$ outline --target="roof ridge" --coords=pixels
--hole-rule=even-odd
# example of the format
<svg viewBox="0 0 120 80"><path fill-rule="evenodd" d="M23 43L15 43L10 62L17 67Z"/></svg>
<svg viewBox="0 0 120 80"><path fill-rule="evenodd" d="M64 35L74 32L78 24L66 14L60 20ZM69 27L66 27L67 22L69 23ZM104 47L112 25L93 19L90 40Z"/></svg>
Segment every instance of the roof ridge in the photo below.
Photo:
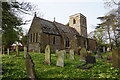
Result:
<svg viewBox="0 0 120 80"><path fill-rule="evenodd" d="M38 18L42 20L43 20L53 23L52 21L44 19L45 18L36 17Z"/></svg>

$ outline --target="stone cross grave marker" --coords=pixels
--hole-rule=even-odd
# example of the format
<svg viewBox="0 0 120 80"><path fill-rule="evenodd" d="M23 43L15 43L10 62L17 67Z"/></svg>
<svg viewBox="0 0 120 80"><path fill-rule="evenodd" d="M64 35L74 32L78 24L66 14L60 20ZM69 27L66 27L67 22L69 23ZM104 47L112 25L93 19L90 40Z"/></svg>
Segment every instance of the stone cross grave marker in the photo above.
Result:
<svg viewBox="0 0 120 80"><path fill-rule="evenodd" d="M58 53L58 50L56 50L55 55L56 57Z"/></svg>
<svg viewBox="0 0 120 80"><path fill-rule="evenodd" d="M64 50L62 50L64 54L64 59L66 59L67 58L66 51Z"/></svg>
<svg viewBox="0 0 120 80"><path fill-rule="evenodd" d="M51 57L50 50L50 46L48 44L45 49L45 59L44 63L50 65L51 63Z"/></svg>
<svg viewBox="0 0 120 80"><path fill-rule="evenodd" d="M26 58L27 51L27 47L25 45L24 47L24 58Z"/></svg>
<svg viewBox="0 0 120 80"><path fill-rule="evenodd" d="M7 54L10 55L9 52L9 48L7 48Z"/></svg>
<svg viewBox="0 0 120 80"><path fill-rule="evenodd" d="M85 59L86 55L87 57L87 52L85 48L82 48L80 52L80 61L86 62Z"/></svg>
<svg viewBox="0 0 120 80"><path fill-rule="evenodd" d="M62 50L58 51L57 61L56 66L63 67L64 67L64 52L65 51Z"/></svg>
<svg viewBox="0 0 120 80"><path fill-rule="evenodd" d="M70 51L70 59L73 60L74 60L74 50L72 48Z"/></svg>
<svg viewBox="0 0 120 80"><path fill-rule="evenodd" d="M120 68L120 48L116 48L116 49L112 51L112 66L116 68Z"/></svg>
<svg viewBox="0 0 120 80"><path fill-rule="evenodd" d="M35 74L34 63L30 55L28 53L26 54L25 63L27 74L27 75L31 80L35 80L36 76Z"/></svg>

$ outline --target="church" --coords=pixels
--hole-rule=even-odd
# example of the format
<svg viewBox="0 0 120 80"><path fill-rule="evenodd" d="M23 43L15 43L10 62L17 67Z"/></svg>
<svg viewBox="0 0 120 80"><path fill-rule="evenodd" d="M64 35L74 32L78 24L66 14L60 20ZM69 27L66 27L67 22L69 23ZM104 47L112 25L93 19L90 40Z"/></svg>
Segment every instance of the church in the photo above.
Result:
<svg viewBox="0 0 120 80"><path fill-rule="evenodd" d="M44 52L46 45L50 45L51 52L55 52L57 50L63 50L63 49L67 51L68 53L70 49L74 49L77 54L78 50L78 47L81 46L83 48L85 48L89 50L94 50L92 51L96 50L96 41L92 39L88 38L87 37L87 20L85 16L83 14L79 13L77 14L71 15L69 18L69 26L67 26L58 22L57 23L54 19L54 21L50 21L42 18L37 17L36 14L35 14L31 25L28 33L28 51L33 52L38 52L40 48L40 52Z"/></svg>

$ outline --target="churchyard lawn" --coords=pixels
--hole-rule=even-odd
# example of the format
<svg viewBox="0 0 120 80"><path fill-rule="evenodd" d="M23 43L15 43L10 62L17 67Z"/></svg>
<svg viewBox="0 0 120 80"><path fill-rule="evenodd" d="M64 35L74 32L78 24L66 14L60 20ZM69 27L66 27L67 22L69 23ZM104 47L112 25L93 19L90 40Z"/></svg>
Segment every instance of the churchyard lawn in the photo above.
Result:
<svg viewBox="0 0 120 80"><path fill-rule="evenodd" d="M84 70L77 68L77 66L85 63L81 62L80 63L80 58L79 56L75 54L75 60L70 60L70 58L68 57L70 57L68 53L67 54L67 59L65 59L64 66L65 67L57 67L56 64L57 58L53 52L51 55L51 63L52 63L51 65L47 65L43 63L44 61L44 54L36 53L29 53L31 56L35 65L35 70L37 78L120 78L119 72L120 74L120 69L114 69L116 68L112 67L112 63L106 63L101 61L104 60L105 60L105 54L102 54L103 58L104 59L97 59L95 64L96 65L91 68L87 70ZM19 57L15 57L15 54L14 53L9 55L2 55L2 67L4 72L3 73L2 77L5 78L27 78L27 76L25 64L24 54L23 53L25 52L20 52ZM108 54L112 55L111 54L110 51Z"/></svg>

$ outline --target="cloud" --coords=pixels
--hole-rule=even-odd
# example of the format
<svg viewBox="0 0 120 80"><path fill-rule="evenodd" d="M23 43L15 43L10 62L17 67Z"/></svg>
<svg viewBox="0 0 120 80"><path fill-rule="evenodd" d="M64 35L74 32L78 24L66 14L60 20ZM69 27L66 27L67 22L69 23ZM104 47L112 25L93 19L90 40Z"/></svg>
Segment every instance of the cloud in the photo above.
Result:
<svg viewBox="0 0 120 80"><path fill-rule="evenodd" d="M42 2L45 3L43 2L48 3L54 2L57 3L63 2L61 3L71 2L75 3L73 2L103 2L103 0L25 0L23 1L32 2ZM20 1L22 0L18 0L16 1Z"/></svg>

